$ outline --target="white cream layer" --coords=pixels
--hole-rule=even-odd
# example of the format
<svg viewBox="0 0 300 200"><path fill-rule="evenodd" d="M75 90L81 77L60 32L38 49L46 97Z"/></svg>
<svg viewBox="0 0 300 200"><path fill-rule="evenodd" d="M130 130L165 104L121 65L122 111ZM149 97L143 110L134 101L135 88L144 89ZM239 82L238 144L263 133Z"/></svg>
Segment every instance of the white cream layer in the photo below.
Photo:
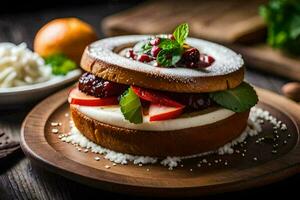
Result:
<svg viewBox="0 0 300 200"><path fill-rule="evenodd" d="M143 116L143 123L139 124L135 124L131 123L125 119L121 111L119 106L104 106L98 107L80 106L76 105L77 110L92 119L108 124L120 127L131 129L149 131L165 131L176 130L201 126L213 123L227 118L234 114L234 112L230 110L222 108L219 108L211 112L202 112L197 115L187 117L183 116L179 118L161 121L150 122L148 116Z"/></svg>

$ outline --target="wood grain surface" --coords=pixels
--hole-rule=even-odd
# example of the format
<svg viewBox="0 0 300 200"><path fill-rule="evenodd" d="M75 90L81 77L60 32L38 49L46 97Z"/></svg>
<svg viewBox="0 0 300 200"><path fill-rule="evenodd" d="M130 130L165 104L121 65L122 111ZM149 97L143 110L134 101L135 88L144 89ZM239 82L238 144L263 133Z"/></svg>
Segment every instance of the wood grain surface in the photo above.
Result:
<svg viewBox="0 0 300 200"><path fill-rule="evenodd" d="M264 35L265 26L263 21L258 15L258 6L266 2L266 0L253 0L246 3L236 0L227 0L225 4L223 1L215 0L206 1L204 0L192 1L194 0L178 1L163 0L161 1L150 1L142 5L126 11L108 17L103 20L102 25L103 31L108 35L143 34L147 34L151 33L155 34L166 33L171 33L178 24L178 23L187 22L190 26L190 35L194 37L198 37L222 43L245 42L252 42L261 39Z"/></svg>
<svg viewBox="0 0 300 200"><path fill-rule="evenodd" d="M268 72L275 75L289 78L293 80L300 81L300 60L298 56L289 55L280 51L281 50L275 50L265 44L256 44L247 46L243 45L234 45L231 47L242 54L247 64L253 68Z"/></svg>
<svg viewBox="0 0 300 200"><path fill-rule="evenodd" d="M10 134L6 134L3 130L0 130L0 159L4 159L7 155L8 156L13 153L19 149L19 142L11 138Z"/></svg>
<svg viewBox="0 0 300 200"><path fill-rule="evenodd" d="M227 0L226 3L217 0L207 1L194 1L190 0L184 1L176 1L164 0L162 1L151 1L120 13L115 14L105 18L102 23L103 30L107 35L159 33L171 33L179 23L186 22L190 24L190 36L206 39L227 45L229 45L243 55L247 64L252 67L275 75L284 77L295 80L300 81L300 61L299 56L292 56L277 50L271 48L263 43L266 39L266 28L264 23L258 12L258 7L267 2L264 0L254 0L246 2L235 0Z"/></svg>
<svg viewBox="0 0 300 200"><path fill-rule="evenodd" d="M116 192L149 196L178 197L204 195L261 186L279 180L300 172L300 145L299 141L300 115L300 106L296 103L263 89L256 88L260 101L258 106L266 110L287 125L288 131L277 130L279 138L272 142L257 144L256 141L260 136L248 138L247 143L238 149L240 151L247 150L244 157L237 153L223 156L211 155L205 157L209 162L213 163L211 167L205 166L198 168L197 164L201 158L189 159L182 161L183 167L178 167L171 171L159 164L142 166L131 164L113 166L111 162L99 155L101 161L95 161L96 154L89 152L78 152L74 146L60 141L58 134L53 134L51 123L56 122L63 123L58 129L61 134L69 133L70 110L67 101L68 88L44 100L31 111L23 123L21 137L21 146L26 155L38 164L47 169L71 179L96 187L107 190L114 188ZM264 122L261 135L266 136L273 132L273 127ZM274 144L279 144L276 155L271 151ZM230 164L226 165L222 162L215 164L215 160L224 159ZM288 141L285 145L283 141ZM257 157L257 161L252 159Z"/></svg>
<svg viewBox="0 0 300 200"><path fill-rule="evenodd" d="M47 200L58 199L77 199L81 197L85 199L99 198L108 199L141 199L143 198L117 194L86 186L69 180L61 176L56 175L41 168L32 163L20 151L7 158L0 166L0 200L13 199L43 199ZM10 41L16 43L27 42L28 46L32 48L32 41L37 30L46 22L54 18L76 16L90 23L96 28L97 32L100 37L104 36L102 30L98 29L101 20L106 16L110 15L137 5L137 2L113 1L109 1L111 3L95 5L76 7L67 6L51 9L11 14L12 15L0 15L0 42ZM276 197L284 193L293 196L298 195L298 191L300 180L300 175L295 175L285 180L266 186L253 189L204 197L201 199L224 199L228 198L232 199L253 198L260 196ZM32 105L24 105L23 109L0 111L0 127L6 127L6 133L18 140L19 138L21 122L32 107ZM281 78L252 69L248 69L246 73L246 79L250 82L258 86L280 93L280 88L288 80Z"/></svg>

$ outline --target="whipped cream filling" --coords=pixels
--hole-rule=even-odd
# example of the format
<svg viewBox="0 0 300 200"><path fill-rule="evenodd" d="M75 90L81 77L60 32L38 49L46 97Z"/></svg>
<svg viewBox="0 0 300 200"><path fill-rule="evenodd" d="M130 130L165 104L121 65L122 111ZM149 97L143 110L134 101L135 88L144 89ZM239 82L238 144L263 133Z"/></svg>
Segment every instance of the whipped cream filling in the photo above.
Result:
<svg viewBox="0 0 300 200"><path fill-rule="evenodd" d="M81 113L92 119L108 124L120 127L137 130L152 131L166 131L177 130L194 127L207 125L227 118L233 115L234 113L233 111L223 108L210 108L199 112L195 112L188 115L184 114L180 117L175 119L171 119L162 121L149 121L149 116L143 116L143 123L138 124L134 124L125 119L120 109L119 105L113 106L104 106L94 107L86 106L72 105Z"/></svg>

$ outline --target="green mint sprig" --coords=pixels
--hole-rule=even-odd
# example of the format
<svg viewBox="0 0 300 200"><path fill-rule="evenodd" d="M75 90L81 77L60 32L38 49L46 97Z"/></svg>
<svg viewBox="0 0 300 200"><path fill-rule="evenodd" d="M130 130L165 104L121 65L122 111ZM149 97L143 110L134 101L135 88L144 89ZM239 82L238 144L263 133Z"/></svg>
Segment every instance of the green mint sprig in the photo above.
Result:
<svg viewBox="0 0 300 200"><path fill-rule="evenodd" d="M247 83L245 81L235 88L222 91L214 92L209 94L210 98L212 98L215 102L223 107L231 110L235 112L244 112L248 110L255 105L258 101L258 97L253 87Z"/></svg>
<svg viewBox="0 0 300 200"><path fill-rule="evenodd" d="M185 23L180 25L179 25L175 30L173 34L173 35L175 39L179 44L180 46L184 46L183 45L189 33L189 27L187 23Z"/></svg>
<svg viewBox="0 0 300 200"><path fill-rule="evenodd" d="M144 54L150 53L150 52L152 48L152 44L151 46L149 42L148 42L144 44L142 48L142 53L146 53Z"/></svg>
<svg viewBox="0 0 300 200"><path fill-rule="evenodd" d="M161 49L157 56L157 61L160 66L164 66L166 67L171 66L175 64L180 60L183 50L183 46L188 35L189 31L189 27L187 23L185 23L178 26L173 33L174 38L176 38L174 40L167 38L162 38L162 40L159 46Z"/></svg>
<svg viewBox="0 0 300 200"><path fill-rule="evenodd" d="M157 62L162 66L171 66L176 64L181 58L181 53L180 49L174 49L166 50L162 49L158 54L157 58Z"/></svg>
<svg viewBox="0 0 300 200"><path fill-rule="evenodd" d="M128 90L124 92L120 99L119 104L121 108L121 111L126 119L132 123L138 124L143 122L142 113L142 106L139 98L130 87Z"/></svg>

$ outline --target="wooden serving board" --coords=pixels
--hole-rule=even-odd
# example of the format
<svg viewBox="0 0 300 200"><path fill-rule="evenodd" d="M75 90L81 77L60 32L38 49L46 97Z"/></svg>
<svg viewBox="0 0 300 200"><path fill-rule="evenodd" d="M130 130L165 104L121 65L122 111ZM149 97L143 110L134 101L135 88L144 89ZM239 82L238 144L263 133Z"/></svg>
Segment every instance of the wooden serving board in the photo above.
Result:
<svg viewBox="0 0 300 200"><path fill-rule="evenodd" d="M283 97L268 91L262 89L256 88L260 99L258 106L269 111L272 115L286 123L288 130L284 132L279 131L280 137L276 141L279 145L277 154L271 153L273 143L256 144L257 136L253 137L247 139L247 145L237 147L238 150L245 153L244 157L239 153L221 156L217 155L210 155L205 157L212 165L207 164L197 168L197 163L204 158L196 158L183 161L183 165L171 170L158 164L141 166L130 164L113 166L111 162L101 157L100 161L96 161L94 158L96 154L90 152L86 153L77 151L73 145L60 141L57 134L52 133L51 122L61 122L62 124L59 128L60 133L69 133L69 109L67 101L68 88L49 97L36 106L28 115L23 123L21 134L21 146L26 155L34 162L43 167L56 173L76 181L100 188L116 192L138 195L157 196L192 196L237 190L264 185L284 178L292 175L300 171L300 148L299 139L300 117L300 106L293 102ZM273 131L271 126L265 123L261 134L268 134ZM217 159L222 159L219 163L213 162ZM106 165L112 166L109 169L105 168ZM257 161L253 160L255 156L259 159ZM223 164L226 159L228 165ZM283 144L286 139L287 144Z"/></svg>
<svg viewBox="0 0 300 200"><path fill-rule="evenodd" d="M300 56L296 57L297 56L288 55L284 53L279 50L275 50L265 44L256 44L252 45L247 45L249 46L241 45L232 45L231 47L243 55L243 59L244 57L247 67L254 68L273 74L297 81L300 81Z"/></svg>
<svg viewBox="0 0 300 200"><path fill-rule="evenodd" d="M255 34L260 30L264 33L265 26L263 21L257 14L259 5L263 4L267 0L253 0L246 3L238 0L227 0L226 3L224 1L214 0L207 1L203 0L195 1L191 0L179 1L161 0L163 1L150 1L128 10L105 18L102 22L102 28L105 33L110 36L115 35L134 34L132 33L143 34L148 34L171 33L179 23L188 22L190 26L190 35L206 39L223 43L230 43L238 41L251 41L261 37L263 34L259 35Z"/></svg>
<svg viewBox="0 0 300 200"><path fill-rule="evenodd" d="M195 1L190 0L182 1L176 1L165 0L161 1L150 1L128 10L106 17L102 22L102 29L107 36L111 36L129 34L146 34L171 33L179 23L186 22L190 25L190 37L201 38L230 46L243 55L247 64L251 67L294 80L300 81L300 57L293 57L271 48L264 44L266 36L266 28L264 22L257 12L260 5L265 4L268 0L252 0L247 2L235 0L220 1L216 0L207 1L203 0Z"/></svg>

